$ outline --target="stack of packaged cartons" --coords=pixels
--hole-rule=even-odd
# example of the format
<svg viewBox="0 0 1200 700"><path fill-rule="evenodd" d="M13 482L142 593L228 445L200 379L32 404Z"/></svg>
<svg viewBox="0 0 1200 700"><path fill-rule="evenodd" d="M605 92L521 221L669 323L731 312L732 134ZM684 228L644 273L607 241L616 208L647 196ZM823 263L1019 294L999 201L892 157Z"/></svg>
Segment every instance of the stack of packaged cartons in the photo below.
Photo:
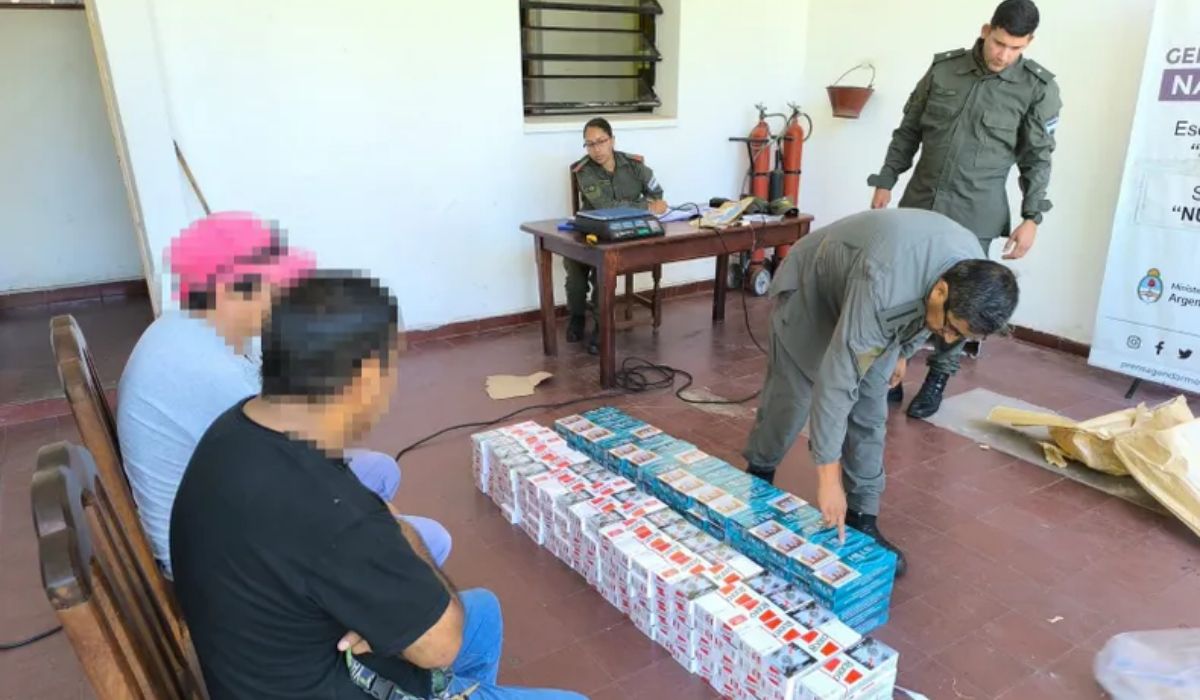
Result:
<svg viewBox="0 0 1200 700"><path fill-rule="evenodd" d="M753 480L744 482L718 468L724 464L638 420L611 409L559 420L557 433L530 422L473 435L473 469L478 487L494 499L509 520L575 570L690 672L697 673L726 697L749 700L869 699L890 697L896 671L896 653L833 614L838 605L877 625L885 619L890 584L850 587L854 581L882 579L895 561L877 557L873 541L855 532L843 543L829 542L827 532L813 527L806 502ZM878 599L882 592L883 615L880 620Z"/></svg>
<svg viewBox="0 0 1200 700"><path fill-rule="evenodd" d="M887 622L896 564L896 555L855 529L847 527L845 539L840 541L836 529L825 527L820 511L800 498L780 490L640 420L609 406L558 420L554 426L571 447L632 480L706 532L721 539L776 574L798 584L853 628L865 633Z"/></svg>

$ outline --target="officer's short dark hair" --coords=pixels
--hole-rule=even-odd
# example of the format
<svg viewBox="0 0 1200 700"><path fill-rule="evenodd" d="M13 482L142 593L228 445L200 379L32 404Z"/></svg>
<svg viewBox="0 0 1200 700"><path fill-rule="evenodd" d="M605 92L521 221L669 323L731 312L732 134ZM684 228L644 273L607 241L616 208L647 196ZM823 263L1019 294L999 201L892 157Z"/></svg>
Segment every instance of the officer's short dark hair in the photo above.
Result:
<svg viewBox="0 0 1200 700"><path fill-rule="evenodd" d="M1034 33L1038 27L1040 19L1039 10L1032 0L1005 0L997 6L990 23L990 27L1003 29L1009 34L1015 37L1025 37Z"/></svg>
<svg viewBox="0 0 1200 700"><path fill-rule="evenodd" d="M214 285L203 289L192 289L181 300L181 307L187 311L210 311L216 309L217 291ZM237 278L230 285L233 291L248 299L261 289L261 277L257 275L245 275Z"/></svg>
<svg viewBox="0 0 1200 700"><path fill-rule="evenodd" d="M267 398L299 398L315 403L338 394L358 376L365 361L376 358L386 367L390 353L398 341L398 308L396 300L382 284L363 273L331 270L315 272L287 289L275 303L263 330L262 397Z"/></svg>
<svg viewBox="0 0 1200 700"><path fill-rule="evenodd" d="M612 137L613 135L613 131L609 122L605 118L597 117L589 120L585 125L583 131L586 135L587 130L593 128L601 129L607 136Z"/></svg>
<svg viewBox="0 0 1200 700"><path fill-rule="evenodd" d="M1006 331L1008 322L1018 304L1019 290L1015 276L1009 268L994 261L982 259L962 260L949 269L941 278L948 284L948 293L944 309L966 322L973 335L986 336Z"/></svg>

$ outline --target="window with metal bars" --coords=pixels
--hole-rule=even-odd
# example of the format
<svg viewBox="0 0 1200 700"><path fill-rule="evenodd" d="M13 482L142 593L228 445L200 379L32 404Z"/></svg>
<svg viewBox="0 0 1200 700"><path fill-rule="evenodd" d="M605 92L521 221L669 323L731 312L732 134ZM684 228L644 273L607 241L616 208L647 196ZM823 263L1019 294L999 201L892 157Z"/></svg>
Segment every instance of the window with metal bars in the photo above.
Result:
<svg viewBox="0 0 1200 700"><path fill-rule="evenodd" d="M525 114L529 116L579 114L652 112L662 104L655 91L656 68L662 57L655 45L656 23L663 12L658 0L519 0Z"/></svg>

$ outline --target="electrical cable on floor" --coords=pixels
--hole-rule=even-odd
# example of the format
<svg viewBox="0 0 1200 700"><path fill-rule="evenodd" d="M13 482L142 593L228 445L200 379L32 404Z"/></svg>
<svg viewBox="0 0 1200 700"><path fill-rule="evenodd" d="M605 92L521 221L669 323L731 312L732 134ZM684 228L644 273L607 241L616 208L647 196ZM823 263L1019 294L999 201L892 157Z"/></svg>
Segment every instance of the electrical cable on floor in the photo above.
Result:
<svg viewBox="0 0 1200 700"><path fill-rule="evenodd" d="M702 405L736 405L745 403L758 397L762 390L740 399L697 399L682 395L694 382L694 376L686 370L632 356L624 359L613 380L618 390L580 397L557 403L530 405L515 410L494 419L453 425L426 436L401 449L394 457L398 461L407 453L428 442L447 433L466 428L486 428L510 419L524 412L538 410L553 410L576 404L597 400L672 388L681 375L685 383L674 392L676 397L687 403ZM750 321L745 289L741 295L745 327L753 343L764 355L768 354L755 336ZM753 236L751 250L757 247L758 232L753 221L748 221ZM679 210L690 207L700 214L700 206L694 203L685 203L670 209ZM720 229L714 229L727 256L731 255ZM715 280L714 284L726 284L726 280Z"/></svg>
<svg viewBox="0 0 1200 700"><path fill-rule="evenodd" d="M591 395L553 404L542 404L523 407L494 419L483 421L459 424L444 428L421 439L403 448L394 456L398 462L407 453L423 444L452 431L468 428L484 428L507 420L523 412L540 409L549 410L561 408L575 404L598 399L624 395L624 391L617 391Z"/></svg>
<svg viewBox="0 0 1200 700"><path fill-rule="evenodd" d="M6 651L13 650L25 647L51 636L62 630L61 625L35 635L26 639L15 642L0 642L0 651Z"/></svg>
<svg viewBox="0 0 1200 700"><path fill-rule="evenodd" d="M453 425L426 436L400 450L394 457L398 461L408 452L444 434L466 428L485 428L502 422L528 411L557 409L572 405L591 401L672 388L681 375L685 383L675 391L675 396L686 403L706 405L732 405L741 404L756 398L760 391L740 399L698 399L682 395L694 382L694 376L688 371L666 365L653 363L645 359L632 356L625 358L620 369L615 374L614 380L617 390L584 396L556 403L531 405L517 409L494 419Z"/></svg>

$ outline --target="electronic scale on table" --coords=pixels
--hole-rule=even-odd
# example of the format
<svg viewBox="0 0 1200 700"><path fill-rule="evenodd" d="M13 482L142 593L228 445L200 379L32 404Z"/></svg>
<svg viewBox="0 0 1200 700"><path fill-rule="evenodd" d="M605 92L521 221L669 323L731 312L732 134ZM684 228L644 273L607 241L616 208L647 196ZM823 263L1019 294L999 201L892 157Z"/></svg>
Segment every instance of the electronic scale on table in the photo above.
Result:
<svg viewBox="0 0 1200 700"><path fill-rule="evenodd" d="M574 222L575 228L586 235L590 234L595 236L598 242L617 242L665 235L665 229L656 216L645 210L633 208L612 208L577 212Z"/></svg>

